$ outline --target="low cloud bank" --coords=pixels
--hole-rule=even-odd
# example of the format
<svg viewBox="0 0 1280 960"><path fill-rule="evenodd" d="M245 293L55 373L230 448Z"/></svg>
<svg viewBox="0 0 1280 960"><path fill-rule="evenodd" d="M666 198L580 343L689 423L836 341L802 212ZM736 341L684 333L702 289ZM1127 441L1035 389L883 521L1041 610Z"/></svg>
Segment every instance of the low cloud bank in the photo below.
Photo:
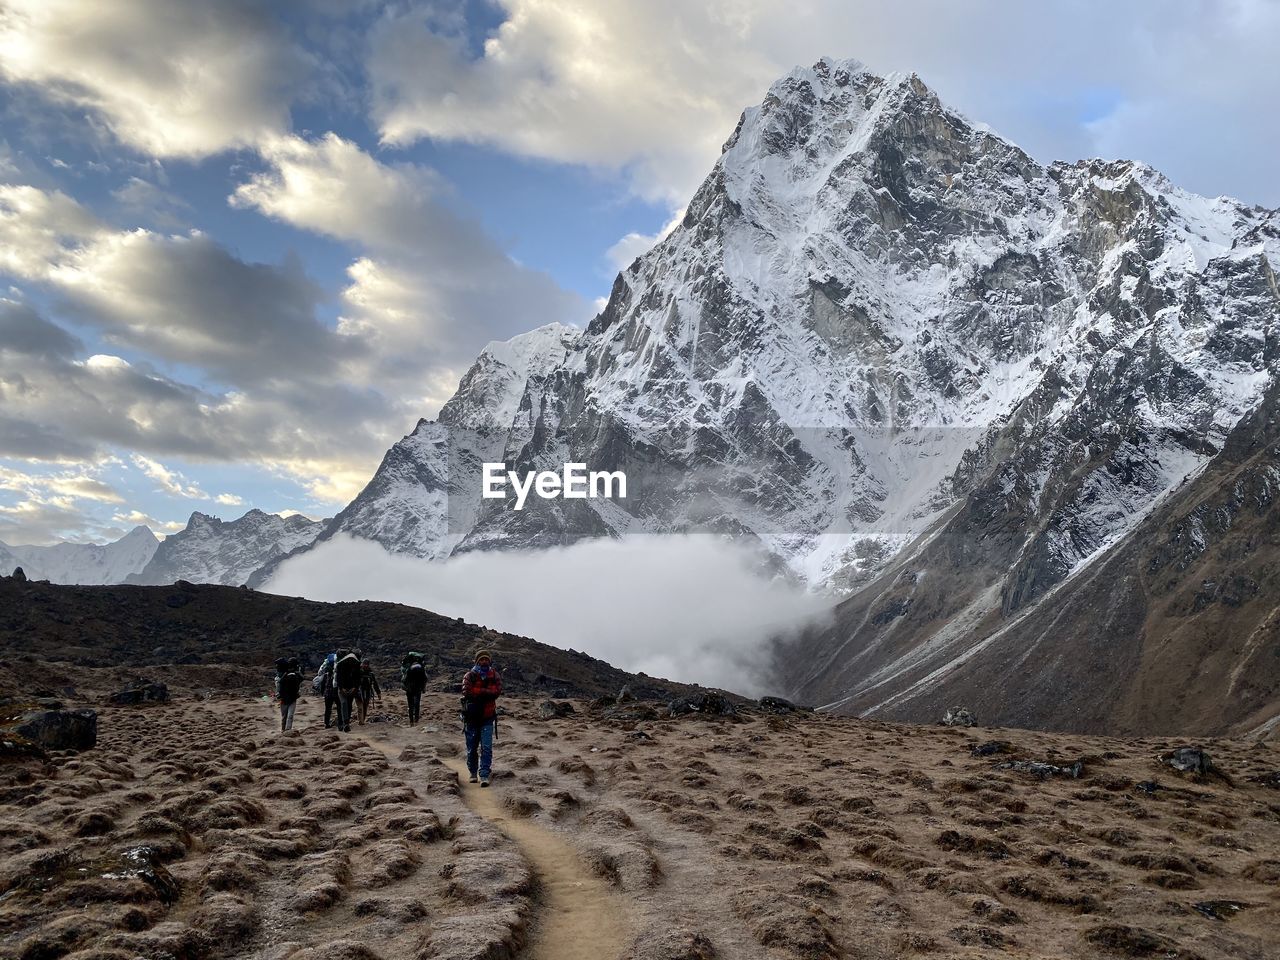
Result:
<svg viewBox="0 0 1280 960"><path fill-rule="evenodd" d="M749 695L764 692L771 638L789 634L829 614L830 602L797 586L764 576L752 549L705 535L640 536L623 540L595 540L550 550L470 553L439 563L390 554L376 543L341 535L283 564L265 588L270 592L325 601L381 600L404 603L533 638L558 647L581 650L631 672L722 687Z"/></svg>

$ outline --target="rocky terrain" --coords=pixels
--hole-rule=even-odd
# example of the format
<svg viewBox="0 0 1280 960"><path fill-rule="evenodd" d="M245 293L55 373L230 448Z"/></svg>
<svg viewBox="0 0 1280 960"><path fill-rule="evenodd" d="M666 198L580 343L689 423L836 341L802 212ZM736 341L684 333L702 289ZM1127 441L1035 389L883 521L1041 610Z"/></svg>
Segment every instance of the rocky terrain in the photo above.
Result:
<svg viewBox="0 0 1280 960"><path fill-rule="evenodd" d="M599 696L627 685L639 696L669 698L695 693L689 685L628 673L587 655L400 604L369 602L331 604L260 593L250 589L181 583L165 587L128 585L81 587L0 578L0 691L68 697L67 688L100 700L140 674L177 692L200 696L211 692L266 693L276 656L298 655L305 670L315 670L323 657L339 646L360 646L384 681L396 681L402 653L414 649L425 652L434 689L452 689L471 664L475 648L492 646L504 660L506 680L511 691L561 696Z"/></svg>
<svg viewBox="0 0 1280 960"><path fill-rule="evenodd" d="M304 702L294 732L280 735L271 704L237 697L189 699L158 706L100 708L98 747L0 765L0 956L19 958L489 958L525 957L660 960L963 957L1151 957L1268 960L1280 950L1280 751L1275 741L1200 740L1185 773L1159 759L1182 742L1051 735L1011 730L912 726L758 707L733 714L668 716L664 706L646 702L602 703L507 699L491 790L460 782L455 701L431 694L420 727L404 726L402 701L389 693L370 724L344 736L323 729L315 700Z"/></svg>

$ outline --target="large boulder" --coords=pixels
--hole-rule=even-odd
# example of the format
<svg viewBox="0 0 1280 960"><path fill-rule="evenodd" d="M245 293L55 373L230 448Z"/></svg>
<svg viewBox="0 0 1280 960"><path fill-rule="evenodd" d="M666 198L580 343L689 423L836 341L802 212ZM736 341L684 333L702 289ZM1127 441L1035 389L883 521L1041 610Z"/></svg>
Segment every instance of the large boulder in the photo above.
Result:
<svg viewBox="0 0 1280 960"><path fill-rule="evenodd" d="M543 719L558 719L574 715L576 711L571 703L548 700L541 702L537 708L539 717Z"/></svg>
<svg viewBox="0 0 1280 960"><path fill-rule="evenodd" d="M697 713L705 715L731 716L736 714L736 707L721 694L715 691L706 691L690 697L678 698L668 703L668 716L674 717Z"/></svg>
<svg viewBox="0 0 1280 960"><path fill-rule="evenodd" d="M763 696L758 702L761 709L766 712L782 715L792 713L802 709L790 701L780 697L772 696Z"/></svg>
<svg viewBox="0 0 1280 960"><path fill-rule="evenodd" d="M73 710L39 710L26 713L9 729L15 734L48 750L84 750L93 748L96 744L97 726L96 712L91 709Z"/></svg>
<svg viewBox="0 0 1280 960"><path fill-rule="evenodd" d="M147 703L159 703L168 701L168 695L167 686L163 683L148 681L144 679L138 679L128 684L125 688L110 696L110 702L119 705L135 705Z"/></svg>
<svg viewBox="0 0 1280 960"><path fill-rule="evenodd" d="M947 711L942 720L942 724L951 727L959 726L968 727L976 726L977 722L976 719L970 710L961 706L954 706Z"/></svg>

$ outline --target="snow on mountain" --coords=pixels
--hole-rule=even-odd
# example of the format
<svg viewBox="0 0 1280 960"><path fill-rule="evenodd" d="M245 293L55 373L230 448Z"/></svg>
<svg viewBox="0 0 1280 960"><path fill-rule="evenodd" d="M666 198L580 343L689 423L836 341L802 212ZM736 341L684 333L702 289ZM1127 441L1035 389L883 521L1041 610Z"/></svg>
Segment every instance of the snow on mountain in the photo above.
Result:
<svg viewBox="0 0 1280 960"><path fill-rule="evenodd" d="M16 566L21 566L29 579L69 584L107 584L124 582L127 577L142 570L152 558L160 542L147 526L138 526L120 539L106 545L67 542L35 546L0 544L0 574L9 575Z"/></svg>
<svg viewBox="0 0 1280 960"><path fill-rule="evenodd" d="M996 603L1009 610L1043 595L1120 537L1169 492L1201 470L1273 377L1278 219L1276 212L1185 193L1149 167L1128 161L1043 164L947 107L914 75L875 76L855 61L822 60L776 81L761 104L746 110L676 229L617 276L606 306L584 332L554 325L485 349L437 420L423 423L390 450L368 487L326 528L376 540L392 551L437 559L465 550L541 546L629 533L709 529L755 539L795 576L847 591L871 581L915 542L952 521L975 493L1019 504L1016 539L1000 562L1019 566L1021 581ZM536 501L517 513L509 501L480 500L480 463L495 459L521 469L558 469L568 459L627 473L630 496L624 501Z"/></svg>
<svg viewBox="0 0 1280 960"><path fill-rule="evenodd" d="M315 521L299 514L283 517L253 509L237 520L226 521L195 511L183 530L166 538L143 569L127 578L126 582L141 584L168 584L180 579L192 582L237 585L244 584L252 573L273 559L310 544L320 533L327 521Z"/></svg>

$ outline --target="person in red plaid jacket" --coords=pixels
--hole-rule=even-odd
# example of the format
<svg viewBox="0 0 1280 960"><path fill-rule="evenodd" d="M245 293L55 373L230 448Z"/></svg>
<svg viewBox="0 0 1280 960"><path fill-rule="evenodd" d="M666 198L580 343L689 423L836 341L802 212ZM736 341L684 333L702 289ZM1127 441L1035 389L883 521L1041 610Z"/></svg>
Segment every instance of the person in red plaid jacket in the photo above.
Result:
<svg viewBox="0 0 1280 960"><path fill-rule="evenodd" d="M493 665L491 651L482 648L475 654L475 664L466 674L463 681L463 715L467 752L467 764L472 784L479 780L481 787L488 787L491 769L493 740L496 721L496 699L502 694L502 685L499 673Z"/></svg>

